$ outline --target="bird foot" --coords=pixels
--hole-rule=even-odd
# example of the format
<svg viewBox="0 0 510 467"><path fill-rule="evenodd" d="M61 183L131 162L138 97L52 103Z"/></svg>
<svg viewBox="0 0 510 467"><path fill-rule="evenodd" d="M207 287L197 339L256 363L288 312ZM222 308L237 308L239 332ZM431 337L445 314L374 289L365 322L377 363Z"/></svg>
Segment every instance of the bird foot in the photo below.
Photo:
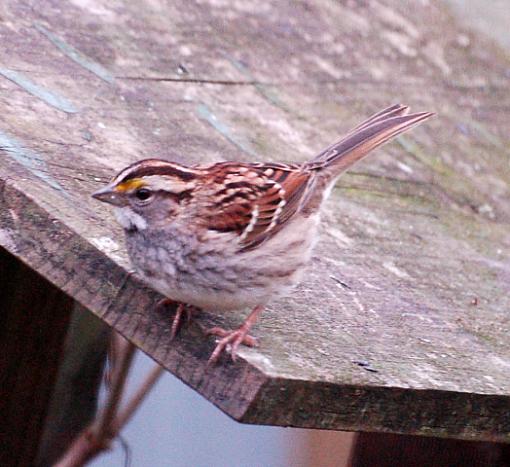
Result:
<svg viewBox="0 0 510 467"><path fill-rule="evenodd" d="M197 309L191 305L176 302L168 298L166 298L159 301L156 305L156 310L161 311L161 310L177 303L177 307L175 315L172 321L171 329L170 340L173 340L179 332L183 324L183 317L188 324L191 321L192 313Z"/></svg>
<svg viewBox="0 0 510 467"><path fill-rule="evenodd" d="M233 361L236 361L238 347L242 344L250 347L254 347L258 345L257 341L253 336L248 335L249 327L244 325L236 330L228 330L218 327L214 327L206 331L206 335L214 335L220 337L215 348L208 361L208 364L214 364L218 359L222 352L230 345L230 354Z"/></svg>

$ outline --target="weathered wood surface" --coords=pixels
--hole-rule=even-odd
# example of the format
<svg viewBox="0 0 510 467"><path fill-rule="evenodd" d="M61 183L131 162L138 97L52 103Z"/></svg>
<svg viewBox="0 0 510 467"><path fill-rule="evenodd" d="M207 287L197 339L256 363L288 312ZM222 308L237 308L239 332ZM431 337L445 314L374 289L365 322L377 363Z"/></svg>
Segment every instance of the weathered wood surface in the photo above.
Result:
<svg viewBox="0 0 510 467"><path fill-rule="evenodd" d="M293 2L151 2L142 8L137 3L96 0L84 2L10 1L0 5L0 99L2 112L0 130L0 244L127 337L164 366L232 416L244 422L336 429L379 431L510 442L510 401L509 290L510 270L508 129L510 61L494 44L458 25L439 0L407 3L394 0ZM88 196L118 169L142 157L161 157L188 163L226 159L304 161L370 113L396 101L411 104L414 109L435 111L439 116L371 157L342 179L326 209L322 239L305 281L291 298L273 302L254 331L262 340L259 349L242 349L240 363L225 362L206 371L205 362L214 344L201 330L212 323L234 326L242 321L238 314L219 316L204 312L175 342L169 342L169 317L152 309L159 297L130 275L121 233L108 209Z"/></svg>

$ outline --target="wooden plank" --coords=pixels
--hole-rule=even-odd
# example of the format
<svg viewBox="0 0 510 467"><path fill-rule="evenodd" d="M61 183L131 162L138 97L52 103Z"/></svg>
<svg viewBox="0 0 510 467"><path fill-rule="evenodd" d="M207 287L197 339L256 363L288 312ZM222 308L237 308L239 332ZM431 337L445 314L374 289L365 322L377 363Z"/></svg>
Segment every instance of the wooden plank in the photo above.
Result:
<svg viewBox="0 0 510 467"><path fill-rule="evenodd" d="M61 457L74 440L94 419L98 406L99 390L106 361L107 350L110 339L110 329L92 313L75 303L73 309L63 356L49 406L44 428L35 464L37 466L50 466L55 464Z"/></svg>
<svg viewBox="0 0 510 467"><path fill-rule="evenodd" d="M510 445L504 444L456 440L387 434L361 433L357 438L351 460L350 467L370 467L374 465L385 467L403 466L422 467L466 466L475 467L503 467L510 464Z"/></svg>
<svg viewBox="0 0 510 467"><path fill-rule="evenodd" d="M0 243L230 415L244 422L334 429L378 431L497 441L510 441L509 277L508 223L510 218L507 115L509 102L504 54L480 35L459 36L461 29L438 0L416 4L411 19L405 5L395 0L364 2L268 2L264 8L244 0L231 7L217 2L170 4L154 1L146 8L97 0L84 5L37 2L29 7L13 0L2 4L0 30L5 46L0 53L0 64L12 71L0 77L0 97L3 113L0 133ZM108 210L88 196L119 168L142 157L162 157L191 164L222 159L303 161L373 111L399 100L417 109L437 111L438 118L376 154L342 179L325 211L322 240L303 284L290 298L273 302L254 331L261 339L261 348L241 350L241 362L205 369L205 362L214 344L201 330L212 324L235 326L242 320L238 314L220 316L205 312L172 343L166 314L153 311L159 297L129 274L120 230ZM109 72L113 81L91 70L70 46Z"/></svg>
<svg viewBox="0 0 510 467"><path fill-rule="evenodd" d="M73 300L18 260L4 249L0 247L0 307L1 311L0 340L2 349L0 363L0 368L2 395L0 399L0 418L2 426L0 444L0 465L21 466L33 465L42 433L49 402L54 387L68 325Z"/></svg>

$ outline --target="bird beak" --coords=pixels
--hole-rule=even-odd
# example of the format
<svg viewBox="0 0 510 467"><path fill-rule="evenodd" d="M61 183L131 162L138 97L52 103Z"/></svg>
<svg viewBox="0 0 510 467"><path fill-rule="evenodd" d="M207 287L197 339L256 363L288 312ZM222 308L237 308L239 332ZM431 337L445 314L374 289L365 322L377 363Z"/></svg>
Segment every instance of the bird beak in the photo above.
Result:
<svg viewBox="0 0 510 467"><path fill-rule="evenodd" d="M113 186L107 184L107 186L93 193L92 197L100 201L111 204L115 206L126 206L126 200L124 196L120 193L116 191Z"/></svg>

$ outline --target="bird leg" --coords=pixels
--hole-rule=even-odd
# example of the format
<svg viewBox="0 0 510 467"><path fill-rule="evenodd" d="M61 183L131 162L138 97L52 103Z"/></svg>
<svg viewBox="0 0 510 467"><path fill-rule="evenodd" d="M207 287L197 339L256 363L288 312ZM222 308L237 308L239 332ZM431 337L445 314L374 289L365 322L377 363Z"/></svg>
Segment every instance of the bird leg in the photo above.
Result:
<svg viewBox="0 0 510 467"><path fill-rule="evenodd" d="M257 305L250 313L242 325L236 330L225 330L219 327L214 327L206 332L207 335L214 335L221 338L218 342L208 361L208 364L214 364L225 349L229 345L231 346L230 351L231 357L233 361L236 361L238 347L242 344L252 347L257 346L258 344L256 339L248 334L249 330L256 321L259 315L264 308L262 305Z"/></svg>
<svg viewBox="0 0 510 467"><path fill-rule="evenodd" d="M183 315L185 315L186 323L189 323L191 319L192 313L196 309L191 305L186 304L182 303L178 303L175 315L172 321L171 329L170 340L174 339L182 327ZM176 303L176 302L169 298L165 298L156 303L156 309L160 310Z"/></svg>

